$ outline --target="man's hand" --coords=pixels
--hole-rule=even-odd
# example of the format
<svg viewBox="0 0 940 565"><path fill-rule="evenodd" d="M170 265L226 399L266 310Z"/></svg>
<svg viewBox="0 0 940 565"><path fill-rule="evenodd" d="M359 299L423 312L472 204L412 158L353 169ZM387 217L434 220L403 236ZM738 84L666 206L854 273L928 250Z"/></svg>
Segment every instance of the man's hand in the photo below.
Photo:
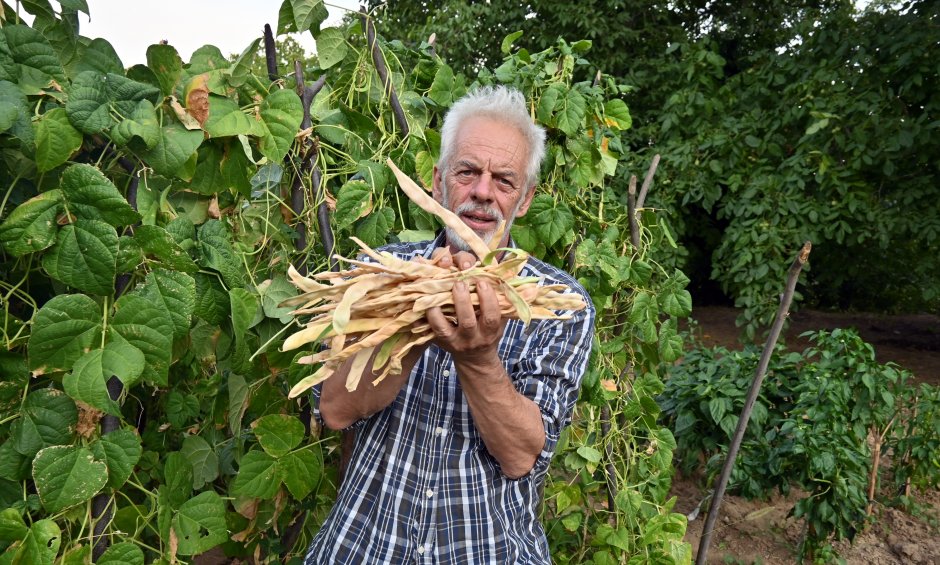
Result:
<svg viewBox="0 0 940 565"><path fill-rule="evenodd" d="M430 343L412 348L403 361L401 374L389 376L377 386L371 383L375 377L370 368L366 370L357 389L351 392L345 389L345 382L353 360L349 358L323 385L320 402L320 411L326 425L332 429L342 429L385 408L392 403L408 380L413 368ZM466 285L460 282L461 290L455 290L455 299L458 303L458 319L464 320L464 326L451 324L438 308L435 313L428 313L428 322L438 337L436 343L453 355L455 362L465 359L477 365L485 362L489 368L481 374L491 374L494 366L503 371L497 355L497 346L504 325L500 319L498 303L491 288L484 292L487 316L485 325L478 323ZM454 265L463 270L471 268L477 260L471 253L461 252L453 256L447 248L435 249L431 261L444 268L449 268ZM371 368L376 353L366 366ZM416 261L428 262L417 257Z"/></svg>
<svg viewBox="0 0 940 565"><path fill-rule="evenodd" d="M496 293L488 281L480 280L475 282L479 303L479 311L475 310L471 300L469 287L465 281L456 281L452 293L456 319L455 323L447 319L439 307L427 311L427 319L436 337L434 341L441 348L451 353L456 363L463 361L476 364L496 362L497 347L505 326L505 321L502 317ZM447 268L453 265L462 270L470 269L476 262L476 258L470 253L460 252L452 256L447 248L438 248L431 257L440 267Z"/></svg>
<svg viewBox="0 0 940 565"><path fill-rule="evenodd" d="M463 282L456 283L453 290L456 324L447 319L439 307L427 311L427 319L436 338L432 341L452 355L459 382L471 412L474 424L488 451L500 465L503 473L510 478L520 478L531 470L545 442L545 432L539 409L534 402L517 391L498 355L498 345L506 325L501 313L495 290L488 281L476 280L476 289L479 300L479 310L473 308L468 286ZM461 271L471 268L477 261L471 253L461 252L453 255L446 249L437 249L431 258L446 269L455 264Z"/></svg>

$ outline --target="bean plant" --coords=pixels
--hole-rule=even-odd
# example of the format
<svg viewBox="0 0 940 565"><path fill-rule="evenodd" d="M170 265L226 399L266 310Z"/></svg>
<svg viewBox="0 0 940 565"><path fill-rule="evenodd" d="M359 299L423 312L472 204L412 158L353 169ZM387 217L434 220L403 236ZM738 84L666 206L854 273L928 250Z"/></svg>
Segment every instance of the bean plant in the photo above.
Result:
<svg viewBox="0 0 940 565"><path fill-rule="evenodd" d="M240 560L297 563L333 502L338 482L338 437L318 428L307 399L289 400L286 391L317 367L299 365L279 347L294 320L280 302L295 294L285 275L289 264L314 272L330 268L324 245L334 237L338 253L352 252L351 234L371 245L429 237L440 226L399 191L384 163L387 157L428 188L439 151L441 116L457 97L475 84L511 84L526 93L534 118L548 130L549 149L538 194L512 234L517 246L574 272L599 308L598 332L575 421L559 450L545 494L544 514L554 554L561 563L690 562L690 547L682 541L686 523L667 500L674 440L657 421L661 366L678 358L683 348L676 321L692 309L684 275L653 262L653 250L670 243L667 220L648 210L637 216L642 244L631 244L626 190L613 180L623 177L621 133L632 126L622 84L604 74L589 82L575 82L575 69L587 65L590 41L564 42L532 54L505 38L503 65L470 78L455 72L430 47L378 39L374 52L367 40L368 17L322 28L326 13L321 0L284 0L276 33L312 33L318 57L300 62L301 74L282 68L258 72L259 39L231 58L207 44L185 61L171 44L148 47L147 63L126 68L107 40L81 37L77 15L89 12L83 1L22 0L13 8L4 5L0 42L0 374L0 563L185 563L209 552ZM325 83L313 98L302 89L323 76ZM378 75L378 61L390 71L387 85ZM617 492L614 506L602 504L607 493Z"/></svg>

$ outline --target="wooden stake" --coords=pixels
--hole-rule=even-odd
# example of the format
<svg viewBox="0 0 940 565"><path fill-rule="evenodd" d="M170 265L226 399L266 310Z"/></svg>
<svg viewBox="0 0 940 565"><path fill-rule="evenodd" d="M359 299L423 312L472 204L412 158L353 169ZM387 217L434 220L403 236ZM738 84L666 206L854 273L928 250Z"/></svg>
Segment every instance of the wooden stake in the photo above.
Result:
<svg viewBox="0 0 940 565"><path fill-rule="evenodd" d="M919 396L915 394L914 400L914 404L908 427L907 437L910 437L913 433L917 415ZM909 497L911 490L911 478L909 473L905 481L904 494L905 497ZM903 464L906 465L910 464L911 450L907 449L904 454L903 459Z"/></svg>
<svg viewBox="0 0 940 565"><path fill-rule="evenodd" d="M628 195L628 218L631 237L631 241L637 253L639 252L640 240L639 226L636 216L637 207L636 198L636 191L637 177L632 175L629 182Z"/></svg>
<svg viewBox="0 0 940 565"><path fill-rule="evenodd" d="M876 432L872 456L872 467L870 473L868 489L868 502L866 508L866 516L872 516L874 499L877 481L878 471L880 464L880 454L883 436L877 435Z"/></svg>
<svg viewBox="0 0 940 565"><path fill-rule="evenodd" d="M699 565L705 564L709 544L725 490L755 402L759 393L761 384L767 370L771 356L788 314L799 276L811 250L811 242L806 241L789 269L784 293L781 298L773 326L763 349L752 385L749 390L721 472L716 482L713 499L703 530L695 563Z"/></svg>
<svg viewBox="0 0 940 565"><path fill-rule="evenodd" d="M105 553L110 546L110 537L105 535L112 522L115 506L113 496L106 491L98 494L92 499L92 519L94 523L92 533L92 557L95 562ZM128 202L134 210L138 210L137 196L140 178L133 163L128 159L121 157L118 161L129 175L131 179L127 195ZM124 388L122 382L114 375L110 375L106 383L106 389L111 400L116 402L120 400ZM101 435L104 436L120 429L120 418L106 413L101 420ZM122 273L115 281L115 300L122 295L129 285L131 279L126 273ZM129 231L133 232L133 226L129 226Z"/></svg>
<svg viewBox="0 0 940 565"><path fill-rule="evenodd" d="M636 204L637 208L643 208L649 190L652 184L653 178L657 170L660 160L660 155L656 153L648 170L640 191L640 193Z"/></svg>
<svg viewBox="0 0 940 565"><path fill-rule="evenodd" d="M872 461L872 467L870 472L868 494L868 503L866 509L866 516L872 515L879 468L880 466L880 452L885 438L895 420L893 416L879 435L877 429L873 429L875 437L875 443L873 448Z"/></svg>

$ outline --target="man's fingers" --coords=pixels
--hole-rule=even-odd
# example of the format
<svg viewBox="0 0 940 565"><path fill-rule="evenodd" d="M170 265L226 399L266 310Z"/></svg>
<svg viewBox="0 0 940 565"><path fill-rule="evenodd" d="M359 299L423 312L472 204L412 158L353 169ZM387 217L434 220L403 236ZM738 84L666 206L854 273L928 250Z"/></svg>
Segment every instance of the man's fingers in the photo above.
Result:
<svg viewBox="0 0 940 565"><path fill-rule="evenodd" d="M441 248L437 248L432 252L431 261L436 263L440 267L446 269L450 268L453 264L453 258L450 252L445 246Z"/></svg>
<svg viewBox="0 0 940 565"><path fill-rule="evenodd" d="M426 314L426 318L435 338L436 343L455 354L462 354L493 346L502 334L505 324L494 284L482 278L475 278L471 281L467 280L455 280L452 290L453 316L445 316L440 307L429 309ZM444 269L454 266L461 270L471 269L479 262L472 253L462 252L451 254L448 248L438 248L432 253L431 260ZM470 286L475 285L475 290L478 300L478 306L474 306Z"/></svg>
<svg viewBox="0 0 940 565"><path fill-rule="evenodd" d="M501 322L501 313L497 297L489 282L482 280L478 280L476 286L477 294L479 298L480 320L481 324L486 328L498 328Z"/></svg>
<svg viewBox="0 0 940 565"><path fill-rule="evenodd" d="M455 329L453 325L448 321L439 307L434 307L426 311L426 317L433 333L438 337L444 339L449 339L453 336Z"/></svg>
<svg viewBox="0 0 940 565"><path fill-rule="evenodd" d="M474 329L477 325L476 313L473 307L469 290L465 281L457 281L453 286L452 294L458 326L463 329Z"/></svg>
<svg viewBox="0 0 940 565"><path fill-rule="evenodd" d="M472 253L461 251L454 255L454 264L461 270L466 270L472 268L477 262L477 258Z"/></svg>
<svg viewBox="0 0 940 565"><path fill-rule="evenodd" d="M461 270L466 270L471 268L477 264L478 260L472 253L461 251L453 255L447 247L442 247L433 250L430 261L442 268L448 269L454 266Z"/></svg>

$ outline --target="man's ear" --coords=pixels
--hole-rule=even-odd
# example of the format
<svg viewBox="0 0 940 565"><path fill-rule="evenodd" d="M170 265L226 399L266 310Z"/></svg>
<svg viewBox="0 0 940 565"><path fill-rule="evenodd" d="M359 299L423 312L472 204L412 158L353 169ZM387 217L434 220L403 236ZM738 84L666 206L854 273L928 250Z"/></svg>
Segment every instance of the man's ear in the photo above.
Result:
<svg viewBox="0 0 940 565"><path fill-rule="evenodd" d="M529 208L534 197L536 190L536 185L529 188L526 195L515 216L517 218L524 216Z"/></svg>
<svg viewBox="0 0 940 565"><path fill-rule="evenodd" d="M446 205L443 201L443 196L441 186L441 173L436 164L433 169L432 192L432 197L440 204L446 207Z"/></svg>

